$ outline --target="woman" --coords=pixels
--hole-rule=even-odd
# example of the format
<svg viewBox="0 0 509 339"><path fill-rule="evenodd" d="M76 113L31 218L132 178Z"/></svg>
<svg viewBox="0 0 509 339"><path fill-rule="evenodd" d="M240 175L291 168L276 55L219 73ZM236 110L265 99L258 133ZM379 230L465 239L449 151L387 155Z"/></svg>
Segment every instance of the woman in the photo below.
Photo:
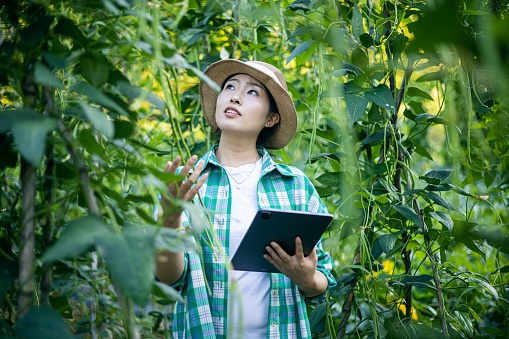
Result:
<svg viewBox="0 0 509 339"><path fill-rule="evenodd" d="M266 248L269 254L264 257L283 273L272 273L228 271L227 266L258 209L264 207L325 213L326 209L312 185L301 171L293 167L275 163L265 149L281 149L293 138L297 125L297 115L283 75L278 69L264 62L231 60L221 60L209 66L204 73L223 88L219 94L204 82L200 82L200 98L205 119L214 131L220 131L220 141L198 163L195 155L185 163L179 173L186 176L196 166L185 182L169 185L170 192L176 197L199 204L195 196L199 190L205 208L214 211L210 216L216 234L224 248L211 248L205 236L199 238L202 256L194 252L158 254L156 273L159 280L180 289L185 302L176 303L173 322L173 337L178 338L211 338L242 337L242 332L252 338L311 338L305 303L315 297L322 297L327 288L336 285L331 273L332 260L319 243L309 256L304 257L300 239L296 238L296 255L290 256L274 242ZM163 226L174 228L191 226L188 213L169 208L163 218ZM168 162L166 171L175 174L182 160L178 157L172 162ZM170 204L163 199L163 206Z"/></svg>

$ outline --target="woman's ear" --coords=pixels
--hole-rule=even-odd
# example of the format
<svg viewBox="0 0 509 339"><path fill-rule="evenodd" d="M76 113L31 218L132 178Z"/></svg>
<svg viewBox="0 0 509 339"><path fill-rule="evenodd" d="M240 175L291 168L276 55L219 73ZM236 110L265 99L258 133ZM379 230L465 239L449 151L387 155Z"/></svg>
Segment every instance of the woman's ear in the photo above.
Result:
<svg viewBox="0 0 509 339"><path fill-rule="evenodd" d="M265 125L265 127L272 127L280 121L280 115L277 113L269 113L269 117Z"/></svg>

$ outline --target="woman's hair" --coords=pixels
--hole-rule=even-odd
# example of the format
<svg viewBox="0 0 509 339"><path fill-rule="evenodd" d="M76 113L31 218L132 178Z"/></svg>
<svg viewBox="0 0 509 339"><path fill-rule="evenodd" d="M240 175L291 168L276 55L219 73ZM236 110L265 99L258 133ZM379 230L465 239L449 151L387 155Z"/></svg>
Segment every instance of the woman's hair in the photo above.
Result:
<svg viewBox="0 0 509 339"><path fill-rule="evenodd" d="M276 124L271 127L264 127L259 134L257 140L256 144L264 147L264 143L271 138L272 135L276 132L279 127L280 122L279 120ZM269 103L269 110L268 114L271 113L279 114L279 112L275 101L272 95L268 89L267 89L263 83L260 83L263 87L268 95ZM231 78L238 74L233 74L226 79L223 83L221 87L221 92L226 84Z"/></svg>

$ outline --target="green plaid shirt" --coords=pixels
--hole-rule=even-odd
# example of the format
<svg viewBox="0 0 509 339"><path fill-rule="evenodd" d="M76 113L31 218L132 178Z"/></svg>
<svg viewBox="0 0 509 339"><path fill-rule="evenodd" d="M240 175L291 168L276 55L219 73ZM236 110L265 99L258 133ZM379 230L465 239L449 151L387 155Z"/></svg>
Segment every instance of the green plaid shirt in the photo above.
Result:
<svg viewBox="0 0 509 339"><path fill-rule="evenodd" d="M231 205L230 183L226 172L218 162L214 153L215 146L202 158L205 162L203 173L210 173L206 183L199 189L205 208L214 211L210 215L217 238L224 247L211 249L204 234L197 237L202 249L202 255L195 252L185 252L185 271L174 287L181 290L181 294L185 302L175 304L172 333L173 338L227 338L228 271L226 267L228 258ZM262 157L262 174L258 186L258 208L272 208L327 213L326 208L312 184L300 170L290 166L275 163L265 149L260 147L258 151ZM296 284L281 273L270 273L270 297L267 324L268 338L311 338L309 323L305 304L319 300L322 296L309 299L303 297ZM326 276L330 288L336 284L331 272L333 265L330 255L324 251L320 241L317 245L318 264L316 268ZM190 226L190 215L186 210L183 214L182 222L183 226ZM209 294L206 281L211 289ZM198 198L194 203L199 204Z"/></svg>

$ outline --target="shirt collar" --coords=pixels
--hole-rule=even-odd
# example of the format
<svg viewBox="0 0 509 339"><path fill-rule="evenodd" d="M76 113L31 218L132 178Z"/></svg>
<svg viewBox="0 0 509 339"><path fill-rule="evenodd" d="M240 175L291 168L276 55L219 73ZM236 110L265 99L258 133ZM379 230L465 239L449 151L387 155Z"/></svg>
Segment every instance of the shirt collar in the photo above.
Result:
<svg viewBox="0 0 509 339"><path fill-rule="evenodd" d="M268 152L265 148L261 146L257 146L258 152L262 158L262 176L273 171L273 170L277 170L281 175L288 176L296 176L287 166L278 163L273 160ZM222 167L216 157L215 152L219 144L214 144L208 152L204 155L202 159L204 162L204 169L210 164L214 165L218 167Z"/></svg>

